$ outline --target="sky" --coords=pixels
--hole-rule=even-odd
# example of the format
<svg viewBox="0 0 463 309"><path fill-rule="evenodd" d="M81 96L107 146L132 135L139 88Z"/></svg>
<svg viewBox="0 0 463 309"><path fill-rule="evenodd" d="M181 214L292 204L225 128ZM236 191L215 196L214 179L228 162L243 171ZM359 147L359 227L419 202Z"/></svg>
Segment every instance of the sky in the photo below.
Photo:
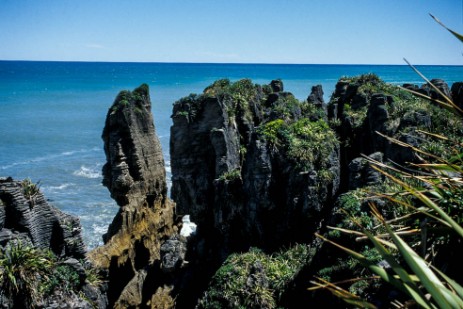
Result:
<svg viewBox="0 0 463 309"><path fill-rule="evenodd" d="M224 63L285 63L308 64L404 64L403 57L415 64L463 65L463 45L430 17L430 12L455 31L463 33L463 0L256 0L37 0L0 0L0 60L106 61L117 62L179 62Z"/></svg>

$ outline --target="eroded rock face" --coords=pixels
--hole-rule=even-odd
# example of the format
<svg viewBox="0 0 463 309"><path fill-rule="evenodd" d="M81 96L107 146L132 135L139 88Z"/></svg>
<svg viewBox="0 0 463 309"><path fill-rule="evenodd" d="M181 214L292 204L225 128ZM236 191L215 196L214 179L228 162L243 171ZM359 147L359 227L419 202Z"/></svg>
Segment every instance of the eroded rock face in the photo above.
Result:
<svg viewBox="0 0 463 309"><path fill-rule="evenodd" d="M403 147L391 142L386 137L391 137L416 147L423 136L417 129L428 130L432 127L431 114L430 108L424 105L413 106L409 103L412 95L392 85L388 85L374 75L367 74L358 77L339 80L328 106L329 119L340 122L337 130L339 137L342 142L341 152L342 182L342 190L351 189L358 186L357 181L352 182L349 176L358 173L358 158L362 155L368 156L375 153L382 153L385 161L391 160L400 164L407 162L416 162L418 159L410 147ZM433 82L445 91L446 84L440 80L433 80ZM414 90L419 87L410 84L403 87ZM355 170L350 170L351 166Z"/></svg>
<svg viewBox="0 0 463 309"><path fill-rule="evenodd" d="M10 178L2 178L0 181L0 246L5 247L11 240L19 240L28 242L35 247L42 249L50 249L59 257L71 257L80 258L84 257L86 250L82 236L80 223L78 218L64 213L47 202L43 194L39 191L37 186L28 180L24 181L17 181ZM35 185L37 190L31 188Z"/></svg>
<svg viewBox="0 0 463 309"><path fill-rule="evenodd" d="M323 92L320 86L313 89L310 102L298 102L290 92L284 92L282 80L274 81L268 86L253 85L251 81L244 80L233 83L221 79L206 89L203 94L184 98L174 104L171 134L172 198L176 201L179 215L189 214L198 227L198 238L204 240L197 252L212 250L219 260L234 251L245 250L251 245L273 250L291 242L306 241L311 236L310 229L316 229L325 204L336 194L339 183L339 172L338 147L336 141L315 149L299 146L311 138L298 130L306 125L316 131L326 115L323 109ZM319 131L323 134L332 131L327 127ZM325 153L322 160L318 157L321 152ZM301 152L296 154L296 148Z"/></svg>
<svg viewBox="0 0 463 309"><path fill-rule="evenodd" d="M431 85L427 84L423 84L420 89L419 91L429 96L433 99L442 100L446 101L445 100L442 95L431 86ZM448 84L443 80L441 79L431 79L430 82L433 85L437 88L438 88L441 93L448 97L450 97L450 92Z"/></svg>
<svg viewBox="0 0 463 309"><path fill-rule="evenodd" d="M159 140L156 134L151 111L151 104L147 85L143 85L131 92L121 91L108 113L103 133L104 146L107 162L103 168L103 183L121 208L121 210L109 228L104 240L107 240L116 233L131 226L133 218L129 215L138 207L148 207L153 208L156 200L163 202L166 198L167 190L163 155Z"/></svg>
<svg viewBox="0 0 463 309"><path fill-rule="evenodd" d="M167 198L167 190L164 161L159 140L155 132L148 86L144 84L132 92L124 91L119 93L108 113L102 137L104 141L107 162L103 168L104 184L121 208L104 236L105 245L92 251L89 255L96 265L108 269L109 275L108 297L110 306L117 308L145 307L155 293L170 292L172 288L162 288L160 260L162 244L171 236L177 233L177 229L174 225L174 203ZM165 299L172 299L171 294L161 296ZM156 278L156 282L151 281L152 276Z"/></svg>
<svg viewBox="0 0 463 309"><path fill-rule="evenodd" d="M195 236L189 243L186 258L190 266L189 282L184 282L184 294L177 297L178 308L187 307L197 301L207 287L210 277L231 252L246 252L252 246L271 252L294 243L306 243L312 240L313 232L319 229L324 216L328 213L340 185L339 145L334 133L325 120L327 118L321 86L314 87L308 100L301 102L290 93L285 91L282 80L271 81L270 85L259 86L246 79L233 83L227 80L219 80L205 89L202 95L191 95L176 102L173 108L170 146L172 175L172 198L176 201L178 215L190 215L191 221L197 224Z"/></svg>
<svg viewBox="0 0 463 309"><path fill-rule="evenodd" d="M96 271L90 263L84 261L86 250L82 237L79 219L75 217L64 213L48 203L38 186L29 179L18 181L11 178L0 178L0 248L2 275L3 282L0 286L0 308L29 308L32 304L39 308L106 308L107 304L104 284L93 284L87 282L87 271ZM34 296L30 285L23 282L25 275L35 267L34 273L38 276L33 283L41 287L48 286L51 290L45 293ZM66 287L56 284L62 274L66 268L66 274L72 274L78 277L77 281L70 282ZM20 287L19 290L8 289L8 283L12 279L3 277L6 273L13 276ZM40 268L41 263L46 263L46 269ZM7 266L9 271L4 272Z"/></svg>

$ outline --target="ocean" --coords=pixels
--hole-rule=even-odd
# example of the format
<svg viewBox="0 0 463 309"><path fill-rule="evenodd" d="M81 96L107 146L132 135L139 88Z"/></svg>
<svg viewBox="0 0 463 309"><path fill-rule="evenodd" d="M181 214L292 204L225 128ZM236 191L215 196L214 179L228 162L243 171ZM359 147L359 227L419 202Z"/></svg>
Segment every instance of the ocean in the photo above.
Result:
<svg viewBox="0 0 463 309"><path fill-rule="evenodd" d="M216 79L227 78L233 81L243 78L250 78L256 83L267 84L273 79L283 79L285 91L290 91L300 100L306 99L313 85L322 84L325 94L325 101L328 101L338 79L342 76L351 76L367 73L375 73L385 81L396 84L410 83L423 84L422 80L407 65L296 65L274 64L202 64L180 63L111 63L65 62L0 61L0 177L28 178L39 184L42 191L52 204L65 212L78 216L82 224L84 239L89 250L102 244L102 236L119 208L110 197L107 189L101 185L102 177L101 171L105 158L101 136L107 111L120 90L132 90L144 82L150 86L153 114L157 133L160 138L166 162L167 175L170 180L169 138L172 104L177 100L192 93L199 93ZM463 81L463 66L416 66L429 78L442 78L450 84L457 81Z"/></svg>

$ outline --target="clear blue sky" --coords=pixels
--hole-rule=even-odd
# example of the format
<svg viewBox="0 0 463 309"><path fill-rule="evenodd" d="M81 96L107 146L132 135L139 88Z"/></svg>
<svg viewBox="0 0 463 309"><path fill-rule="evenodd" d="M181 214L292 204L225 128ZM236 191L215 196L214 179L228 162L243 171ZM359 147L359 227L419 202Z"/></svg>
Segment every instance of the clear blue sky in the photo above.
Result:
<svg viewBox="0 0 463 309"><path fill-rule="evenodd" d="M430 18L428 13L435 15L451 28L463 33L463 0L244 0L18 0L0 0L0 60L115 61L150 62L222 62L245 63L295 63L404 64L403 57L415 64L463 64L463 45Z"/></svg>

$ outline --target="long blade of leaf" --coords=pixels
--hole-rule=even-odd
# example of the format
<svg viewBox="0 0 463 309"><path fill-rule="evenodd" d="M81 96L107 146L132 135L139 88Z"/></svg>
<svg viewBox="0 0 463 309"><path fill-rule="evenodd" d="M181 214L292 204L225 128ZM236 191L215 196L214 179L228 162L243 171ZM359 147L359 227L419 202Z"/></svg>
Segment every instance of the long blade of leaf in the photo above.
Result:
<svg viewBox="0 0 463 309"><path fill-rule="evenodd" d="M384 176L385 175L408 191L420 200L423 204L437 212L440 217L449 224L451 228L452 228L463 238L463 228L455 221L444 211L431 200L427 196L411 187L409 185L395 177L383 171Z"/></svg>
<svg viewBox="0 0 463 309"><path fill-rule="evenodd" d="M416 129L416 133L417 132L433 137L435 137L435 138L447 141L449 141L449 138L445 136L438 134L426 131L420 130L421 129Z"/></svg>
<svg viewBox="0 0 463 309"><path fill-rule="evenodd" d="M424 260L415 252L398 236L394 232L388 225L384 225L390 234L394 242L397 246L402 256L413 271L420 279L421 282L439 306L441 308L460 308L463 306L463 302L455 297L455 294L451 293L442 283L428 266Z"/></svg>
<svg viewBox="0 0 463 309"><path fill-rule="evenodd" d="M445 108L450 111L454 112L454 105L444 102L438 99L431 98L431 97L420 92L415 91L411 89L405 88L401 86L397 86L397 87L414 95L425 99L435 103Z"/></svg>
<svg viewBox="0 0 463 309"><path fill-rule="evenodd" d="M377 276L372 276L370 277L362 277L344 280L335 282L331 282L327 281L322 278L316 277L316 279L324 283L325 284L321 284L317 282L311 281L312 283L316 285L316 286L308 288L306 289L310 291L320 289L322 289L330 285L339 286L340 284L353 283L360 281L378 280L381 277Z"/></svg>
<svg viewBox="0 0 463 309"><path fill-rule="evenodd" d="M414 300L422 306L426 307L428 306L427 301L425 297L420 290L412 278L403 267L398 264L391 253L384 247L380 243L371 233L367 232L366 233L368 237L383 258L388 262L392 269L399 277L402 282L403 282L408 294L413 297Z"/></svg>
<svg viewBox="0 0 463 309"><path fill-rule="evenodd" d="M458 39L462 42L463 42L463 36L460 34L450 29L446 26L437 18L431 14L429 14L434 20L447 30L451 33Z"/></svg>
<svg viewBox="0 0 463 309"><path fill-rule="evenodd" d="M438 88L433 84L415 67L406 59L404 57L404 61L424 80L440 95L446 100L448 104L457 109L460 113L463 112L458 106L454 104L452 100L447 96Z"/></svg>
<svg viewBox="0 0 463 309"><path fill-rule="evenodd" d="M429 212L430 209L427 207L419 207L417 208L412 205L409 204L394 198L393 197L382 194L378 194L379 197L383 197L390 200L391 202L410 208L419 212L449 227L453 227L450 224L443 219L438 217L434 215ZM371 167L376 170L392 180L395 181L393 176L380 169L375 166ZM403 217L406 218L406 216Z"/></svg>
<svg viewBox="0 0 463 309"><path fill-rule="evenodd" d="M453 165L453 166L448 165L450 164L436 164L429 163L425 164L412 164L412 166L416 166L418 167L436 170L444 171L457 172L461 172L461 168L458 167Z"/></svg>
<svg viewBox="0 0 463 309"><path fill-rule="evenodd" d="M460 298L463 299L463 287L457 283L457 282L450 278L438 269L431 265L431 266L440 276L444 278L447 282L455 291Z"/></svg>
<svg viewBox="0 0 463 309"><path fill-rule="evenodd" d="M377 131L375 131L375 133L386 139L391 142L405 148L409 148L415 152L422 154L434 159L435 160L443 163L447 163L440 157L435 155L428 152L426 152L416 147L406 143L394 138L388 136L381 133Z"/></svg>
<svg viewBox="0 0 463 309"><path fill-rule="evenodd" d="M309 290L314 290L320 288L328 289L332 293L336 296L342 299L346 302L360 308L365 308L376 309L376 306L362 299L358 296L342 288L335 284L329 282L320 278L316 278L323 283L321 283L314 281L310 282L317 286L313 288L309 288Z"/></svg>
<svg viewBox="0 0 463 309"><path fill-rule="evenodd" d="M383 280L388 283L391 284L400 290L408 294L411 290L413 293L413 288L410 287L408 283L402 281L397 279L391 274L390 274L383 268L379 266L375 263L367 259L366 257L359 253L336 243L316 233L315 235L321 239L341 249L349 254L359 261L362 265L370 269L374 273L379 276ZM419 304L425 308L433 308L425 302Z"/></svg>
<svg viewBox="0 0 463 309"><path fill-rule="evenodd" d="M394 272L399 276L401 281L404 282L407 289L408 294L412 296L414 300L418 302L421 306L427 306L428 302L414 281L405 269L396 261L391 252L386 249L378 240L376 236L372 235L369 231L365 230L365 233L373 244L382 257L388 262ZM370 204L370 207L374 216L387 227L389 232L390 226L386 222L374 204Z"/></svg>

